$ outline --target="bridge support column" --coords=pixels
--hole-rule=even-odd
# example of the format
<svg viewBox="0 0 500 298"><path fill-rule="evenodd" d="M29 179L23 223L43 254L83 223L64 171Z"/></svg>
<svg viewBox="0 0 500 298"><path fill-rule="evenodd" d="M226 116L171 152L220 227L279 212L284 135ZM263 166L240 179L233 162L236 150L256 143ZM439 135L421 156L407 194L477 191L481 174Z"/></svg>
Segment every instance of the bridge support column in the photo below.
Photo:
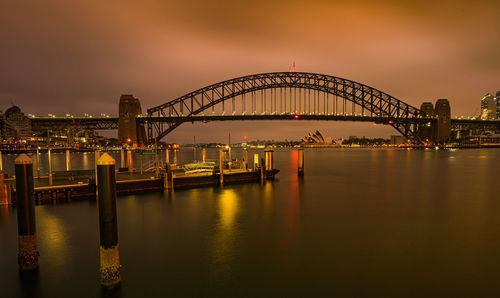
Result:
<svg viewBox="0 0 500 298"><path fill-rule="evenodd" d="M206 150L204 147L202 150L202 162L205 163L206 161Z"/></svg>
<svg viewBox="0 0 500 298"><path fill-rule="evenodd" d="M302 149L298 149L298 175L300 176L304 176L304 150Z"/></svg>
<svg viewBox="0 0 500 298"><path fill-rule="evenodd" d="M166 149L165 152L165 162L169 164L170 163L169 154L169 149Z"/></svg>
<svg viewBox="0 0 500 298"><path fill-rule="evenodd" d="M177 149L174 149L174 164L177 165Z"/></svg>
<svg viewBox="0 0 500 298"><path fill-rule="evenodd" d="M115 160L105 152L99 159L97 163L98 197L99 217L100 239L100 263L101 285L106 288L112 288L118 285L121 281L121 266L119 254L118 229L117 221L116 198Z"/></svg>
<svg viewBox="0 0 500 298"><path fill-rule="evenodd" d="M21 154L15 161L16 189L17 199L16 203L17 207L18 237L18 263L20 271L26 271L38 269L38 263L39 253L37 247L36 222L35 217L34 187L33 174L33 164L31 159L25 154Z"/></svg>
<svg viewBox="0 0 500 298"><path fill-rule="evenodd" d="M0 171L3 171L3 163L2 159L3 159L1 150L0 152Z"/></svg>

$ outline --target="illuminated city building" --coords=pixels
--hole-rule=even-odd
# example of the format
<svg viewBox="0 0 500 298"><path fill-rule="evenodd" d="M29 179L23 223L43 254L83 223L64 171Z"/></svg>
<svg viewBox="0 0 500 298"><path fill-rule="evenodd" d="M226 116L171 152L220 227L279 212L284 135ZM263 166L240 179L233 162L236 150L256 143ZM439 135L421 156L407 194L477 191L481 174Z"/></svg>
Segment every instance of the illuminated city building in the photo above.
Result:
<svg viewBox="0 0 500 298"><path fill-rule="evenodd" d="M500 91L497 91L496 94L495 98L494 98L496 102L496 119L500 119Z"/></svg>
<svg viewBox="0 0 500 298"><path fill-rule="evenodd" d="M483 120L493 120L497 118L497 104L496 97L495 97L490 93L488 93L482 98L481 103L481 113L480 118Z"/></svg>

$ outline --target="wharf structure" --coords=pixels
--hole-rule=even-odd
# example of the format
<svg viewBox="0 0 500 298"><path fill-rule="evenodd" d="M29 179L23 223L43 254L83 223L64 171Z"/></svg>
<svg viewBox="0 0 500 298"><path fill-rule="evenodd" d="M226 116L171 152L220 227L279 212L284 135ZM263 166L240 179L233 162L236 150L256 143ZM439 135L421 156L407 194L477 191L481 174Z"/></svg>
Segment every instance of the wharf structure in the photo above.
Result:
<svg viewBox="0 0 500 298"><path fill-rule="evenodd" d="M193 174L185 173L183 169L174 164L167 164L157 171L153 172L136 172L132 170L133 161L128 161L129 167L121 167L116 173L116 191L119 195L139 193L146 191L152 191L213 186L218 186L223 179L223 184L248 183L274 179L279 170L274 168L274 151L270 150L266 155L266 161L252 169L247 169L247 164L243 167L236 168L231 166L232 162L221 161L222 167L216 166L211 171ZM69 201L80 198L91 198L96 196L97 185L95 177L95 170L81 170L75 171L57 172L57 175L34 177L34 199L37 204L62 201ZM17 192L14 185L15 179L11 178L3 179L7 204L16 204Z"/></svg>

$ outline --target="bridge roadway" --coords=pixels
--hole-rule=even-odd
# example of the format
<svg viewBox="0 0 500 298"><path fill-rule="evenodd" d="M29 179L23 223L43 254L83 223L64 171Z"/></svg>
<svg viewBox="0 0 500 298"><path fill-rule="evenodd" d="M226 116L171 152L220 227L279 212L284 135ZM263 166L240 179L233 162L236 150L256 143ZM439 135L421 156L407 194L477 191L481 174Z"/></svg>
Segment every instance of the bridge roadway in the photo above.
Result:
<svg viewBox="0 0 500 298"><path fill-rule="evenodd" d="M44 131L48 129L58 129L60 130L68 128L73 128L81 130L113 130L118 129L118 117L50 117L38 117L30 117L31 122L33 131Z"/></svg>
<svg viewBox="0 0 500 298"><path fill-rule="evenodd" d="M418 124L437 121L437 118L419 117L404 118L354 115L321 115L299 114L297 120L295 114L269 114L227 115L211 115L173 116L138 116L137 121L142 124L151 123L193 122L229 121L248 120L290 120L343 121L372 122L382 124L390 124L390 121L402 121L407 123ZM31 117L32 126L34 131L43 131L47 129L63 129L71 127L83 130L114 130L118 129L118 117ZM488 120L455 118L451 118L452 129L463 129L473 127L488 127L500 130L500 120Z"/></svg>

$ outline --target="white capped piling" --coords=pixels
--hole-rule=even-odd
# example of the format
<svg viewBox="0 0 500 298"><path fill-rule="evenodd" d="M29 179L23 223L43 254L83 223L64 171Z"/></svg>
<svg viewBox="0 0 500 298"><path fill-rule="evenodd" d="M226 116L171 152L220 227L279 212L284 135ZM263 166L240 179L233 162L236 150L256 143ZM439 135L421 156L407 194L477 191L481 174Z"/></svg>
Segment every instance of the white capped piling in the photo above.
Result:
<svg viewBox="0 0 500 298"><path fill-rule="evenodd" d="M70 160L70 151L68 150L66 150L66 171L71 171Z"/></svg>
<svg viewBox="0 0 500 298"><path fill-rule="evenodd" d="M302 149L298 149L298 174L299 176L303 176L304 174L304 150Z"/></svg>
<svg viewBox="0 0 500 298"><path fill-rule="evenodd" d="M48 148L48 177L49 185L51 185L53 184L52 169L52 163L51 154L51 150L52 149Z"/></svg>
<svg viewBox="0 0 500 298"><path fill-rule="evenodd" d="M33 161L25 154L21 154L15 161L16 189L16 196L18 231L18 260L19 270L24 271L34 270L38 268L38 263L39 253L37 247L36 222L35 217L34 187L33 174Z"/></svg>
<svg viewBox="0 0 500 298"><path fill-rule="evenodd" d="M118 285L121 281L121 266L119 252L117 217L116 202L116 188L115 165L115 160L105 152L97 162L98 198L99 218L100 240L100 267L101 285L106 288L112 288Z"/></svg>
<svg viewBox="0 0 500 298"><path fill-rule="evenodd" d="M5 184L5 173L2 171L0 171L0 205L8 205L9 201L8 200L8 185Z"/></svg>

